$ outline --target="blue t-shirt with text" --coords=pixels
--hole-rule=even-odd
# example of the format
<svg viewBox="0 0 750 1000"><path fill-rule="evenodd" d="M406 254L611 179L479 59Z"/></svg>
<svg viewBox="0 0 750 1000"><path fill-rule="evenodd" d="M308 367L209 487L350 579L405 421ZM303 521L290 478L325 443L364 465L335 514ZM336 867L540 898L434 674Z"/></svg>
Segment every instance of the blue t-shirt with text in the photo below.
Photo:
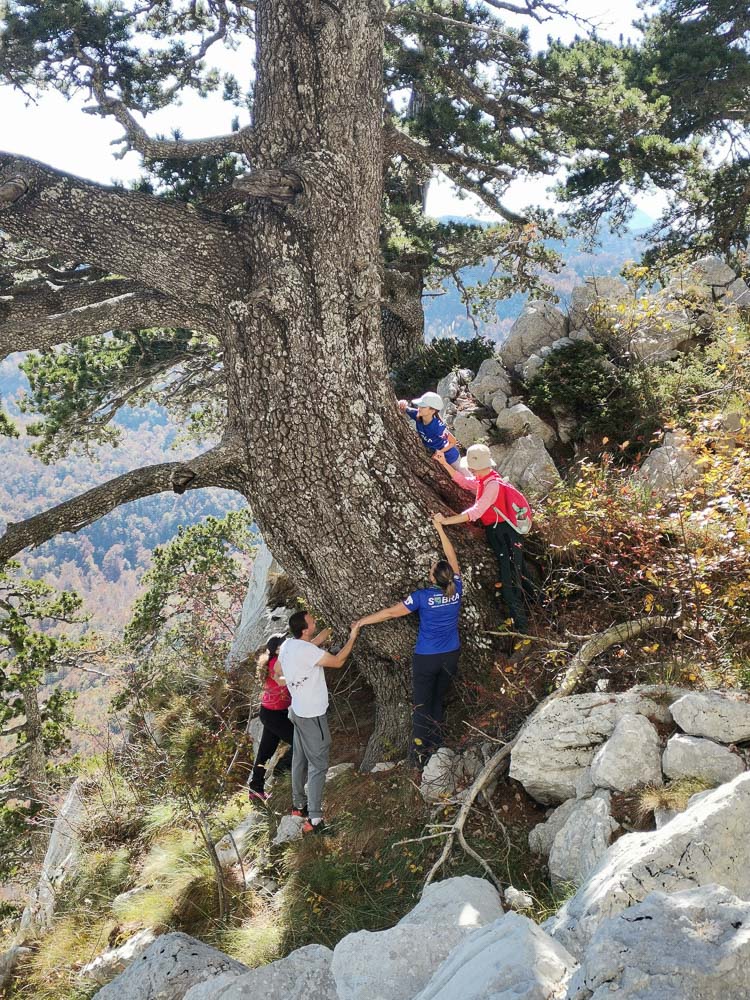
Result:
<svg viewBox="0 0 750 1000"><path fill-rule="evenodd" d="M460 647L458 625L463 589L461 576L454 574L455 593L450 597L445 596L438 586L415 590L403 602L408 612L419 612L419 629L415 652L419 654L431 654L451 652Z"/></svg>
<svg viewBox="0 0 750 1000"><path fill-rule="evenodd" d="M427 425L418 418L418 408L407 407L405 411L408 417L416 422L416 428L423 442L429 451L435 452L444 448L448 442L446 425L436 413ZM454 447L445 452L446 461L450 464L454 462L459 458L460 452Z"/></svg>

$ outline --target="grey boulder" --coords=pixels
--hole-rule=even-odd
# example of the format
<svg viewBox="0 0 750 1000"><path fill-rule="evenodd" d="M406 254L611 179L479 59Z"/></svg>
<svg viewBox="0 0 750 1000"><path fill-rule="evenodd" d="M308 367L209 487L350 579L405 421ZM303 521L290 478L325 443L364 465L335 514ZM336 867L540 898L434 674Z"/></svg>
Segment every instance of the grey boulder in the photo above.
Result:
<svg viewBox="0 0 750 1000"><path fill-rule="evenodd" d="M725 743L741 742L750 739L750 701L747 697L709 692L691 692L686 694L672 705L671 709L674 720L683 731L691 735L702 736Z"/></svg>
<svg viewBox="0 0 750 1000"><path fill-rule="evenodd" d="M700 778L713 785L730 781L745 770L744 762L725 747L705 738L676 734L670 738L665 749L662 762L665 775L673 780L686 777Z"/></svg>
<svg viewBox="0 0 750 1000"><path fill-rule="evenodd" d="M608 1000L613 994L622 1000L750 1000L750 903L738 898L723 886L711 885L670 894L652 892L644 901L605 921L599 928L588 946L580 967L571 980L565 1000Z"/></svg>
<svg viewBox="0 0 750 1000"><path fill-rule="evenodd" d="M508 913L494 922L470 935L449 956L414 1000L490 1000L504 998L515 1000L548 1000L560 996L576 966L573 957L531 920L515 913Z"/></svg>
<svg viewBox="0 0 750 1000"><path fill-rule="evenodd" d="M501 346L500 351L504 363L508 368L521 365L533 354L539 354L541 349L549 346L567 334L567 318L550 302L534 300L529 301L511 328L506 339Z"/></svg>
<svg viewBox="0 0 750 1000"><path fill-rule="evenodd" d="M644 715L656 721L668 722L671 718L665 701L674 696L665 687L634 688L622 694L594 693L575 695L550 702L523 732L511 754L510 776L522 783L529 794L542 803L553 804L575 797L577 781L590 764L598 749L611 735L618 720L628 714Z"/></svg>
<svg viewBox="0 0 750 1000"><path fill-rule="evenodd" d="M321 945L313 944L296 950L286 957L262 967L248 971L241 975L225 975L191 988L183 1000L283 1000L338 1000L335 984L331 972L332 951Z"/></svg>
<svg viewBox="0 0 750 1000"><path fill-rule="evenodd" d="M610 804L610 793L600 789L590 798L575 801L573 809L567 820L555 837L549 855L548 865L551 883L556 890L569 886L578 887L606 852L614 832L619 829L619 824L612 818Z"/></svg>
<svg viewBox="0 0 750 1000"><path fill-rule="evenodd" d="M652 891L676 892L698 885L721 884L745 899L750 893L750 867L747 863L745 846L750 819L750 774L746 773L716 789L655 832L626 834L613 844L576 894L543 926L575 956L581 957L599 926L607 919L643 900Z"/></svg>
<svg viewBox="0 0 750 1000"><path fill-rule="evenodd" d="M546 448L554 444L557 436L552 428L533 413L529 407L522 403L518 403L500 412L495 422L497 428L512 440L531 434L535 434L542 438Z"/></svg>
<svg viewBox="0 0 750 1000"><path fill-rule="evenodd" d="M336 946L333 957L332 970L340 1000L411 1000L428 982L437 968L468 935L500 917L503 912L497 892L487 880L463 876L428 885L418 905L392 928L377 932L362 931L347 935Z"/></svg>
<svg viewBox="0 0 750 1000"><path fill-rule="evenodd" d="M627 713L618 720L610 737L594 757L591 764L590 778L595 786L623 792L645 785L662 784L661 750L658 732L645 716Z"/></svg>
<svg viewBox="0 0 750 1000"><path fill-rule="evenodd" d="M537 434L529 434L516 440L508 449L498 467L500 474L511 482L531 499L547 494L552 487L560 482L560 475L553 460L547 451L543 439Z"/></svg>
<svg viewBox="0 0 750 1000"><path fill-rule="evenodd" d="M191 987L217 976L227 973L244 973L249 971L247 967L214 948L179 931L161 936L119 975L95 994L94 1000L182 1000Z"/></svg>

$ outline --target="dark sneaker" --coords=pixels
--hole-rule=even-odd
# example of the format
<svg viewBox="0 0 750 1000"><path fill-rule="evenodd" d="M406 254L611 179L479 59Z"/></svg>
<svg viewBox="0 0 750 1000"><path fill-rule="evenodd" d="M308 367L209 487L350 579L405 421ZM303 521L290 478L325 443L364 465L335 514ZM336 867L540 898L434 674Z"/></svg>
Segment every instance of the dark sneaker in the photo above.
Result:
<svg viewBox="0 0 750 1000"><path fill-rule="evenodd" d="M301 830L303 834L309 834L326 835L332 832L322 819L317 824L308 819L301 825Z"/></svg>

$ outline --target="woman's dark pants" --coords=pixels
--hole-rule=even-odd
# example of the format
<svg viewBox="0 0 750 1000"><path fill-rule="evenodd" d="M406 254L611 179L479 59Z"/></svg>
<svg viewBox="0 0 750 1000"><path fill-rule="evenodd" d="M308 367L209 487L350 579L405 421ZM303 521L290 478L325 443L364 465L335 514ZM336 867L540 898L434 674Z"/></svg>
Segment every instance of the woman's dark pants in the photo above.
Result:
<svg viewBox="0 0 750 1000"><path fill-rule="evenodd" d="M275 769L275 773L282 773L291 769L294 728L292 722L288 719L288 709L273 710L261 706L259 716L263 726L263 731L249 784L249 788L254 792L264 793L266 765L282 741L289 744L289 749L279 760Z"/></svg>
<svg viewBox="0 0 750 1000"><path fill-rule="evenodd" d="M494 525L486 526L486 537L496 557L502 586L502 596L516 629L525 632L528 622L523 596L524 584L524 562L521 538L507 523L501 521Z"/></svg>
<svg viewBox="0 0 750 1000"><path fill-rule="evenodd" d="M423 766L430 754L442 745L442 726L444 714L444 701L452 680L457 673L460 649L448 653L428 654L413 653L412 670L413 692L413 739L410 757L418 766Z"/></svg>

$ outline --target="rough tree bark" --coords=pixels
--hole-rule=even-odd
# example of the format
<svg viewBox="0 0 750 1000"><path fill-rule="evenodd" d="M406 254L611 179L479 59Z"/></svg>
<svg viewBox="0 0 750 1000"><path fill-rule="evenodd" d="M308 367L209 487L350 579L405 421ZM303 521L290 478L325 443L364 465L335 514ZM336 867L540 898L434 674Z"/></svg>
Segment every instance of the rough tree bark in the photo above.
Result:
<svg viewBox="0 0 750 1000"><path fill-rule="evenodd" d="M336 3L259 0L256 5L256 77L253 137L255 181L245 182L249 209L236 221L142 195L110 190L59 174L23 158L0 155L0 224L10 235L78 255L202 312L202 325L220 338L224 358L232 464L213 472L213 481L189 485L222 485L242 491L271 550L314 610L341 628L363 613L390 603L424 581L437 544L427 514L456 504L456 491L426 457L396 409L389 381L381 324L380 224L383 150L383 4L378 0L340 0ZM376 698L376 727L364 764L374 763L385 744L401 749L407 736L410 701L408 664L414 624L387 625L360 641L356 655ZM494 570L486 546L473 545L466 604L467 663L490 644L478 636L493 614L487 584ZM0 559L41 540L18 524L0 540ZM170 488L162 466L140 495ZM54 531L69 530L53 511L44 516ZM78 336L93 332L96 319L88 313ZM81 523L81 510L69 512L75 530Z"/></svg>
<svg viewBox="0 0 750 1000"><path fill-rule="evenodd" d="M38 699L38 685L25 685L22 690L25 715L25 737L29 747L24 763L25 779L30 798L41 805L42 816L50 804L49 783L47 779L46 762L43 741L43 725ZM49 839L47 828L43 825L31 828L29 835L32 864L41 865L45 855Z"/></svg>

